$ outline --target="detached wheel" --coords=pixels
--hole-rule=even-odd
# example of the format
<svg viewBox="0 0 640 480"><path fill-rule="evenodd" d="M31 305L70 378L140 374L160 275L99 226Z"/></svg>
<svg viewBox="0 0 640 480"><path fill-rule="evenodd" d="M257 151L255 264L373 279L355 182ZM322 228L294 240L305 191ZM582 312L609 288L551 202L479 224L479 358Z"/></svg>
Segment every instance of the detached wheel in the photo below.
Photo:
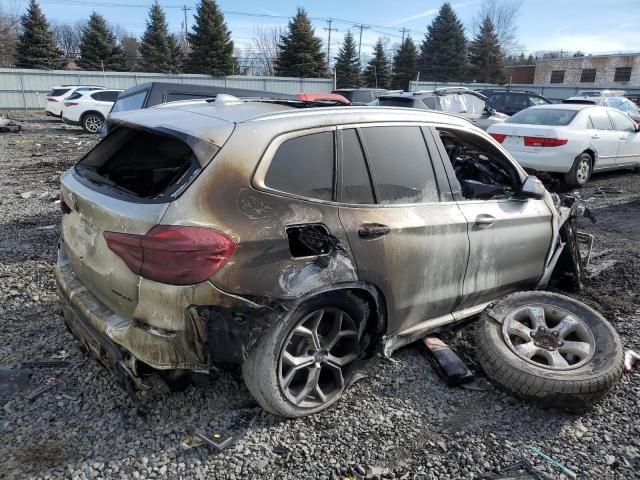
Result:
<svg viewBox="0 0 640 480"><path fill-rule="evenodd" d="M570 171L565 176L565 183L570 186L579 187L586 185L592 173L593 163L593 157L588 153L584 152L576 158Z"/></svg>
<svg viewBox="0 0 640 480"><path fill-rule="evenodd" d="M506 297L487 309L482 315L477 335L477 349L480 363L487 376L502 389L518 397L541 405L568 411L584 411L601 399L618 380L623 371L623 349L618 335L608 321L595 311L583 304L565 296L546 292L519 292Z"/></svg>
<svg viewBox="0 0 640 480"><path fill-rule="evenodd" d="M101 114L95 113L88 113L83 116L81 121L81 125L83 129L89 133L93 134L97 134L101 130L104 120Z"/></svg>
<svg viewBox="0 0 640 480"><path fill-rule="evenodd" d="M366 303L351 295L343 294L332 294L312 300L293 313L283 323L277 323L263 336L249 353L242 367L245 384L257 402L268 412L287 417L300 417L321 411L338 401L348 384L360 355L360 340L368 312Z"/></svg>

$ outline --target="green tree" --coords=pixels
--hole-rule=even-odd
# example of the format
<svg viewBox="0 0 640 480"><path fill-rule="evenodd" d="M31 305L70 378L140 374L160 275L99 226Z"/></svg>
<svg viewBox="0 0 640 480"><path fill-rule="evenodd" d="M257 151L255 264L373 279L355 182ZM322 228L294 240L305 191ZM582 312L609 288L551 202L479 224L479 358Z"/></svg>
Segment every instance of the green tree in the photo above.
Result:
<svg viewBox="0 0 640 480"><path fill-rule="evenodd" d="M449 3L443 3L438 14L429 26L421 47L419 62L419 69L422 79L440 81L460 81L464 79L466 67L466 39L463 26Z"/></svg>
<svg viewBox="0 0 640 480"><path fill-rule="evenodd" d="M366 86L372 88L389 88L391 81L391 75L389 61L385 55L384 46L381 39L379 39L374 48L374 54L367 66L364 75Z"/></svg>
<svg viewBox="0 0 640 480"><path fill-rule="evenodd" d="M53 33L45 17L36 0L31 0L27 11L21 18L22 33L19 35L16 47L16 67L21 68L48 69L60 69L64 68L64 63L61 51L57 48Z"/></svg>
<svg viewBox="0 0 640 480"><path fill-rule="evenodd" d="M472 80L481 83L492 83L503 84L507 79L507 72L504 63L504 56L500 45L492 22L489 17L485 17L475 38L470 42L468 51L469 57L469 72Z"/></svg>
<svg viewBox="0 0 640 480"><path fill-rule="evenodd" d="M234 45L231 39L231 33L228 29L221 11L214 0L201 0L197 10L193 32L188 34L190 49L185 65L184 71L191 73L209 74L215 76L221 76L233 74L237 69L237 62L233 55Z"/></svg>
<svg viewBox="0 0 640 480"><path fill-rule="evenodd" d="M125 71L127 67L127 60L124 51L116 42L114 33L108 25L104 17L94 11L82 31L82 36L79 48L80 52L80 57L77 62L78 66L86 70L99 71L103 69L106 71Z"/></svg>
<svg viewBox="0 0 640 480"><path fill-rule="evenodd" d="M393 68L392 87L395 89L409 90L409 82L415 79L418 69L417 60L417 49L413 40L408 36L401 45L394 57L393 62Z"/></svg>
<svg viewBox="0 0 640 480"><path fill-rule="evenodd" d="M281 42L278 46L278 56L275 62L275 76L320 77L326 75L325 55L322 51L322 41L317 37L309 19L304 9L298 8L297 14L290 20L285 34L281 36Z"/></svg>
<svg viewBox="0 0 640 480"><path fill-rule="evenodd" d="M165 14L157 1L150 8L145 32L142 37L139 51L140 55L140 64L141 70L149 72L172 73L180 71L182 53L174 35L168 33L168 28Z"/></svg>
<svg viewBox="0 0 640 480"><path fill-rule="evenodd" d="M358 87L361 83L361 68L358 56L357 48L352 34L349 30L344 38L343 44L339 50L338 55L335 59L336 82L337 88L352 87Z"/></svg>

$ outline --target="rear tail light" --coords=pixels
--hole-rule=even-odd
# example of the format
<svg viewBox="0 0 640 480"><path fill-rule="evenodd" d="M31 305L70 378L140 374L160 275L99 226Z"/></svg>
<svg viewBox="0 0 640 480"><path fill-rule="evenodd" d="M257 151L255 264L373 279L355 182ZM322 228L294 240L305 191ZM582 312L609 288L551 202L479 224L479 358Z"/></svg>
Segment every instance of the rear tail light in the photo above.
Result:
<svg viewBox="0 0 640 480"><path fill-rule="evenodd" d="M109 248L124 261L132 272L150 280L175 285L186 285L204 282L220 270L234 253L237 244L229 237L218 231L200 227L156 225L145 235L140 235L111 232L104 232L104 237Z"/></svg>
<svg viewBox="0 0 640 480"><path fill-rule="evenodd" d="M64 102L64 106L68 107L73 106L75 106L79 104L76 102Z"/></svg>
<svg viewBox="0 0 640 480"><path fill-rule="evenodd" d="M490 134L497 142L501 143L505 140L506 136L505 134L491 133Z"/></svg>
<svg viewBox="0 0 640 480"><path fill-rule="evenodd" d="M71 213L71 209L66 203L62 194L63 193L60 193L59 202L60 208L63 214L67 214Z"/></svg>
<svg viewBox="0 0 640 480"><path fill-rule="evenodd" d="M567 144L568 140L566 139L552 138L534 137L530 137L524 136L524 145L528 147L556 147L561 146Z"/></svg>
<svg viewBox="0 0 640 480"><path fill-rule="evenodd" d="M52 102L58 102L58 100L54 98L47 98L47 101Z"/></svg>

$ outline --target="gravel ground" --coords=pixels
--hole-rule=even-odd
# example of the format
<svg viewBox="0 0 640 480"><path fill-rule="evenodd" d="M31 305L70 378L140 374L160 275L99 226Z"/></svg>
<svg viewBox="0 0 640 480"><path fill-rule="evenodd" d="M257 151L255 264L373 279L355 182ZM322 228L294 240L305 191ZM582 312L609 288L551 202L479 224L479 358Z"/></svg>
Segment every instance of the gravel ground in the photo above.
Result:
<svg viewBox="0 0 640 480"><path fill-rule="evenodd" d="M333 409L309 418L285 420L260 412L247 436L220 454L203 447L185 449L181 444L191 426L204 432L231 429L258 410L242 382L239 370L215 373L184 393L171 393L159 383L143 398L150 412L145 418L135 415L124 392L96 361L88 359L62 324L53 275L60 215L55 202L60 174L96 143L97 139L42 115L15 115L26 125L23 135L0 135L0 220L3 229L0 239L0 333L0 369L16 368L26 361L66 361L66 366L33 368L30 380L23 390L0 398L0 478L257 478L326 479L354 477L411 478L493 478L506 467L525 458L551 478L561 477L526 448L534 446L578 473L578 478L637 478L640 470L640 374L626 374L610 395L589 413L579 416L538 409L495 390L477 391L446 387L415 348L409 347L397 352L393 362L383 361L370 368L368 377L356 383ZM640 349L640 175L627 172L596 176L580 194L589 201L600 223L583 227L597 235L591 277L584 292L576 297L603 313L617 327L626 348ZM473 322L445 336L475 371L479 371L474 360Z"/></svg>

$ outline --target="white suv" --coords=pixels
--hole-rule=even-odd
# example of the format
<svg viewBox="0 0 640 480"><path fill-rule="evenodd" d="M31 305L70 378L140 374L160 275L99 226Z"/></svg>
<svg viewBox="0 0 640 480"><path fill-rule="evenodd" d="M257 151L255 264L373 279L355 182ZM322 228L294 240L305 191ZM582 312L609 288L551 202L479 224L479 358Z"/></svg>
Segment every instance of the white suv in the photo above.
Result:
<svg viewBox="0 0 640 480"><path fill-rule="evenodd" d="M121 90L110 90L103 89L80 92L78 91L66 99L63 104L62 113L62 118L65 123L80 126L89 133L98 133L101 129L104 123L105 118L109 113Z"/></svg>
<svg viewBox="0 0 640 480"><path fill-rule="evenodd" d="M48 116L62 117L62 107L64 100L76 92L80 92L92 90L102 90L104 87L86 85L63 85L54 87L46 94L46 102L45 111Z"/></svg>

